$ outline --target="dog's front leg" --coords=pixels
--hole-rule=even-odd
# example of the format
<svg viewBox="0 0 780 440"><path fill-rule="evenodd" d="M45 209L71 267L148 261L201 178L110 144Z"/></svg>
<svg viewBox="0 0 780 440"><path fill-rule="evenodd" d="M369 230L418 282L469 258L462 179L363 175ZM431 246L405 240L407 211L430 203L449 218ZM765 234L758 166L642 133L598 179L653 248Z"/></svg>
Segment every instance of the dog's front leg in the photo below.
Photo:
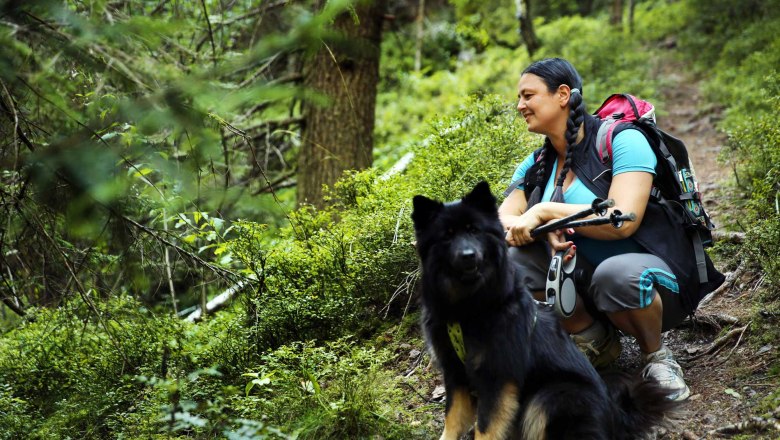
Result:
<svg viewBox="0 0 780 440"><path fill-rule="evenodd" d="M476 431L475 440L502 440L510 438L513 429L515 425L515 421L519 408L519 389L514 383L508 382L497 390L496 394L488 396L480 396L478 412L477 430Z"/></svg>
<svg viewBox="0 0 780 440"><path fill-rule="evenodd" d="M475 410L472 398L467 388L462 387L458 388L452 388L447 394L447 402L444 431L439 440L456 440L475 422Z"/></svg>

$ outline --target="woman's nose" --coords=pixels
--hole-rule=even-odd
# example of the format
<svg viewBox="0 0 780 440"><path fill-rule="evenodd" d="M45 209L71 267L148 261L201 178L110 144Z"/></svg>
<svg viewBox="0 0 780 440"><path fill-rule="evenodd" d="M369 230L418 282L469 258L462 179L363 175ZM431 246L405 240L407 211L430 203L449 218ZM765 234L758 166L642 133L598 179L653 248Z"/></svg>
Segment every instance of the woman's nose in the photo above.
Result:
<svg viewBox="0 0 780 440"><path fill-rule="evenodd" d="M526 104L524 100L523 99L519 99L518 101L517 108L518 112L522 112L526 107Z"/></svg>

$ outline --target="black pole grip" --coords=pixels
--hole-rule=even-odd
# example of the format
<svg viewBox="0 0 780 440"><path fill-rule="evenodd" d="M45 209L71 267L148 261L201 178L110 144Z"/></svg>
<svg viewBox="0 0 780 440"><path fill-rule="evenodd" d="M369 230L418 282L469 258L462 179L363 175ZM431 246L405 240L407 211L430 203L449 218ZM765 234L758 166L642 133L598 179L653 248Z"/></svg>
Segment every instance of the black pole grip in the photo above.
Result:
<svg viewBox="0 0 780 440"><path fill-rule="evenodd" d="M582 218L592 214L597 214L601 216L605 215L608 208L613 207L615 203L613 199L603 200L599 198L595 198L589 208L566 217L560 219L548 224L537 227L531 232L531 236L534 237L547 232L568 227L571 222Z"/></svg>

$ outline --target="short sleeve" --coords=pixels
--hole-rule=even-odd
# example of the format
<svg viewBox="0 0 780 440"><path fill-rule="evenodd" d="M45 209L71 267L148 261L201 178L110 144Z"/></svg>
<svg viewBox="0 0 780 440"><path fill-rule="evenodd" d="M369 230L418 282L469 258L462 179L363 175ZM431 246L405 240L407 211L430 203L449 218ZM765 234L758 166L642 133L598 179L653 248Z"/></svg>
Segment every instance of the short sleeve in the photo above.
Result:
<svg viewBox="0 0 780 440"><path fill-rule="evenodd" d="M656 157L649 143L643 133L636 129L625 129L617 134L613 140L612 149L613 175L616 175L627 172L638 171L646 172L656 175L655 167L657 163Z"/></svg>
<svg viewBox="0 0 780 440"><path fill-rule="evenodd" d="M512 182L515 182L522 178L524 178L528 170L534 163L534 156L532 152L524 159L516 169L512 177ZM524 190L524 185L519 185L516 189Z"/></svg>

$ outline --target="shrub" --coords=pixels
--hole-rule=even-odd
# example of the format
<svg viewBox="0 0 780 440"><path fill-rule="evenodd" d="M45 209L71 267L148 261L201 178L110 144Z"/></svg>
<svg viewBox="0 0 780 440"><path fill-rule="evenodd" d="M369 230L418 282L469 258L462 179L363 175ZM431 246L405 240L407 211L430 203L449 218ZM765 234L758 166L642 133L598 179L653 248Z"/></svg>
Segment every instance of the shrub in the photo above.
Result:
<svg viewBox="0 0 780 440"><path fill-rule="evenodd" d="M30 314L26 323L3 335L0 345L0 383L8 384L0 396L0 403L8 396L36 416L25 428L30 438L55 438L78 434L86 438L110 438L115 432L111 427L116 419L132 408L142 389L133 383L132 375L150 371L159 372L163 367L163 344L180 337L178 322L168 317L153 317L140 304L126 296L103 303L98 310L90 308L80 300L74 300L57 310L40 309ZM0 432L13 428L14 411L0 421ZM170 360L170 369L178 363L179 356L174 355Z"/></svg>
<svg viewBox="0 0 780 440"><path fill-rule="evenodd" d="M762 101L768 108L765 112L758 108L749 117L740 117L738 122L732 122L735 128L729 132L729 144L723 155L735 164L737 171L737 181L742 190L748 195L742 214L742 227L747 228L748 237L745 242L746 253L766 272L767 278L774 285L780 284L780 266L776 257L777 250L780 246L780 211L779 207L780 193L780 130L776 121L780 106L780 74L775 72L764 78L765 87L761 88L758 94L763 96Z"/></svg>
<svg viewBox="0 0 780 440"><path fill-rule="evenodd" d="M654 67L651 62L650 52L641 46L641 42L637 39L627 38L623 32L605 24L604 19L575 16L561 18L538 29L539 37L544 43L536 58L553 57L562 57L571 62L583 78L583 95L590 111L594 111L599 104L611 94L626 92L659 102L660 98L657 92L657 82L650 73Z"/></svg>
<svg viewBox="0 0 780 440"><path fill-rule="evenodd" d="M283 346L263 356L262 362L254 372L246 374L248 381L245 401L255 407L247 413L259 412L267 414L272 421L287 426L288 432L296 432L300 439L371 438L378 435L388 439L425 438L431 433L417 432L409 427L403 409L403 395L391 373L385 366L394 358L388 350L360 347L347 338L317 346L310 342L298 342Z"/></svg>

